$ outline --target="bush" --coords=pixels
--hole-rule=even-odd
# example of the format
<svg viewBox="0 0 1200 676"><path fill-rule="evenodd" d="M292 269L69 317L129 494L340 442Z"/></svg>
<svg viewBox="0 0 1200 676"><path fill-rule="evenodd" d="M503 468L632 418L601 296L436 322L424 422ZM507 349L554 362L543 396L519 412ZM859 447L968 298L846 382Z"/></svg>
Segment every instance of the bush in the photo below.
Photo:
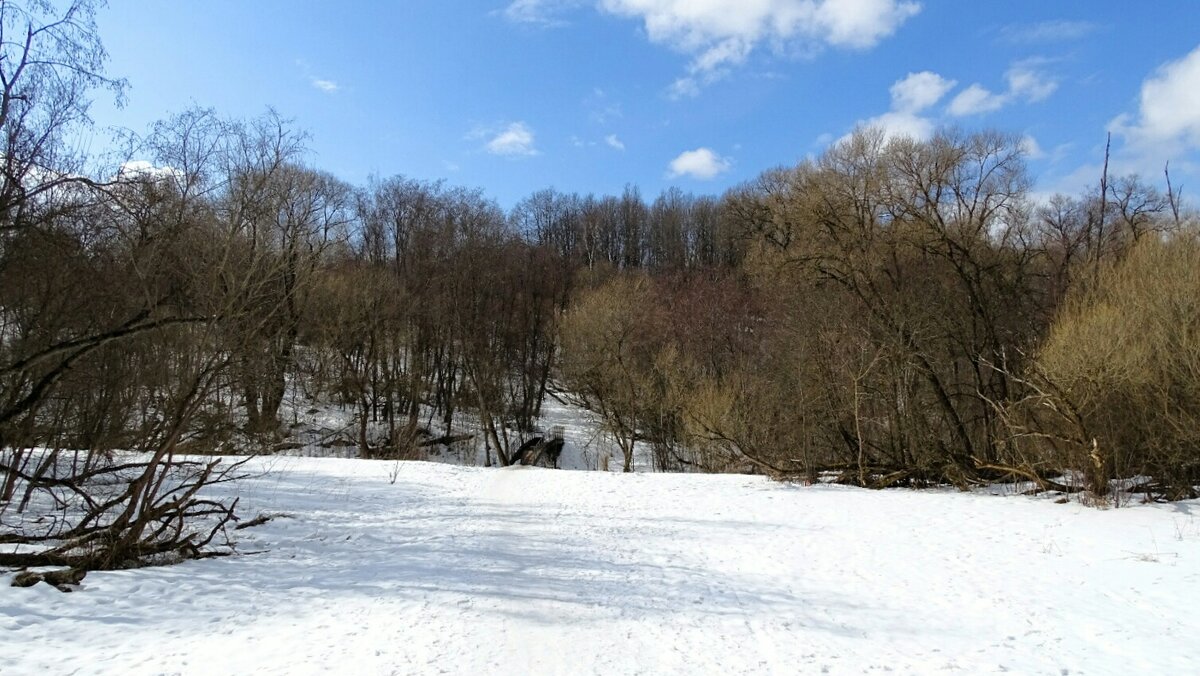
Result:
<svg viewBox="0 0 1200 676"><path fill-rule="evenodd" d="M1037 359L1045 380L1052 385L1065 419L1074 415L1073 436L1075 442L1053 452L1096 455L1083 465L1097 469L1097 481L1140 474L1155 477L1170 498L1194 496L1200 475L1200 239L1193 232L1166 239L1142 238L1120 262L1097 271L1094 282L1068 300ZM1060 466L1080 466L1080 457L1059 457Z"/></svg>

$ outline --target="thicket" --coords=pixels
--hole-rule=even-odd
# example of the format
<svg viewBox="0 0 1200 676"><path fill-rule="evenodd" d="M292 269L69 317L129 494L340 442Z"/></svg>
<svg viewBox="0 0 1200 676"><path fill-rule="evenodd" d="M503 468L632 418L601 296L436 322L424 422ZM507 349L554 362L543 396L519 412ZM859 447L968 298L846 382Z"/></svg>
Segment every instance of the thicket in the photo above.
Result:
<svg viewBox="0 0 1200 676"><path fill-rule="evenodd" d="M742 237L736 262L721 269L692 268L688 284L672 285L671 275L630 271L580 296L564 320L564 378L595 403L617 436L652 443L660 468L695 467L715 471L754 468L777 476L812 480L831 473L837 480L871 487L1028 481L1037 486L1107 496L1116 481L1155 496L1194 497L1200 480L1196 426L1200 393L1197 375L1197 223L1181 210L1173 188L1164 194L1136 177L1100 177L1103 188L1077 198L1062 196L1034 205L1019 137L944 131L930 140L892 139L868 128L798 167L771 171L722 198L721 214Z"/></svg>

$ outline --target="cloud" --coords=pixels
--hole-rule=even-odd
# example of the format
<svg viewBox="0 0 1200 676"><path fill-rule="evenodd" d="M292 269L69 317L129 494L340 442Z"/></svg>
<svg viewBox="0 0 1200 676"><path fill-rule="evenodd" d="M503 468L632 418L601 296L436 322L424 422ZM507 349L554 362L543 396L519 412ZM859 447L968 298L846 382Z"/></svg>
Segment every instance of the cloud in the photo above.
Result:
<svg viewBox="0 0 1200 676"><path fill-rule="evenodd" d="M517 157L524 156L533 156L538 154L535 144L535 135L532 129L523 122L512 122L499 131L481 131L474 133L476 137L490 137L483 147L488 153L501 156Z"/></svg>
<svg viewBox="0 0 1200 676"><path fill-rule="evenodd" d="M545 27L559 27L567 24L561 17L565 12L581 4L583 0L515 0L498 13L506 19L515 23Z"/></svg>
<svg viewBox="0 0 1200 676"><path fill-rule="evenodd" d="M922 140L931 138L937 126L937 116L930 113L930 109L937 105L957 86L957 82L932 71L923 71L909 74L892 84L889 89L891 104L889 111L871 118L859 121L856 127L873 127L881 129L887 138L906 137ZM975 115L998 110L1013 101L1021 100L1032 102L1044 99L1056 90L1057 82L1039 71L1040 60L1025 60L1012 65L1005 75L1009 88L1003 93L995 93L978 84L972 84L953 97L946 109L947 114L957 117ZM848 133L837 142L850 138Z"/></svg>
<svg viewBox="0 0 1200 676"><path fill-rule="evenodd" d="M573 147L582 149L589 148L594 148L600 145L599 141L581 138L577 135L573 135L569 137L569 141ZM603 144L613 149L624 152L625 145L616 134L609 134L603 138Z"/></svg>
<svg viewBox="0 0 1200 676"><path fill-rule="evenodd" d="M591 122L601 125L605 125L623 117L623 110L620 103L612 100L609 94L601 88L597 87L583 100L583 107L588 110L588 116Z"/></svg>
<svg viewBox="0 0 1200 676"><path fill-rule="evenodd" d="M874 127L882 129L886 138L907 137L919 140L925 140L930 138L935 130L935 123L930 118L903 111L892 111L869 119L862 123L865 126Z"/></svg>
<svg viewBox="0 0 1200 676"><path fill-rule="evenodd" d="M939 102L956 86L956 82L931 71L924 71L917 73L911 73L894 83L889 90L891 98L891 110L883 114L859 122L858 126L880 127L888 138L904 136L920 139L930 138L936 125L924 113ZM850 137L849 133L838 142Z"/></svg>
<svg viewBox="0 0 1200 676"><path fill-rule="evenodd" d="M1027 158L1036 160L1044 158L1046 154L1035 137L1029 134L1025 134L1022 138L1021 143L1021 148Z"/></svg>
<svg viewBox="0 0 1200 676"><path fill-rule="evenodd" d="M1010 95L1030 103L1042 101L1052 95L1058 89L1059 82L1038 69L1041 60L1033 59L1016 63L1007 71L1006 76Z"/></svg>
<svg viewBox="0 0 1200 676"><path fill-rule="evenodd" d="M1146 177L1162 177L1165 165L1169 160L1172 179L1177 184L1200 180L1200 45L1186 55L1162 65L1146 76L1140 87L1137 110L1114 117L1107 126L1113 137L1109 176L1136 174ZM1092 159L1051 181L1047 189L1073 194L1084 189L1095 189L1103 170L1103 136L1097 132L1097 143L1091 149Z"/></svg>
<svg viewBox="0 0 1200 676"><path fill-rule="evenodd" d="M184 172L171 166L160 166L145 160L130 160L121 164L114 178L120 180L140 180L161 181L166 180L183 181L186 177Z"/></svg>
<svg viewBox="0 0 1200 676"><path fill-rule="evenodd" d="M323 92L331 94L337 92L340 88L337 82L327 79L313 78L310 82L313 87Z"/></svg>
<svg viewBox="0 0 1200 676"><path fill-rule="evenodd" d="M1146 148L1168 148L1181 145L1191 149L1200 148L1200 45L1183 58L1164 64L1143 82L1139 99L1139 109L1135 116L1121 115L1110 124L1111 131L1125 136L1129 143Z"/></svg>
<svg viewBox="0 0 1200 676"><path fill-rule="evenodd" d="M703 82L695 77L691 76L683 77L677 79L668 88L667 93L669 98L674 99L686 98L698 96L702 90L702 84L710 84L721 78L711 77L712 73L709 77L705 78Z"/></svg>
<svg viewBox="0 0 1200 676"><path fill-rule="evenodd" d="M952 100L947 112L954 117L972 116L993 112L1015 102L1035 103L1050 97L1059 87L1058 81L1039 69L1043 61L1039 59L1029 59L1014 63L1005 74L1008 89L1002 93L995 93L977 83L971 85L961 92Z"/></svg>
<svg viewBox="0 0 1200 676"><path fill-rule="evenodd" d="M640 21L649 40L691 56L686 74L670 86L669 93L675 96L694 96L704 86L725 77L731 68L743 64L754 51L765 44L778 53L816 53L825 48L869 49L894 33L921 9L920 3L908 0L599 0L599 8L608 13Z"/></svg>
<svg viewBox="0 0 1200 676"><path fill-rule="evenodd" d="M938 74L928 71L917 73L912 73L892 85L889 90L892 100L893 111L920 112L934 105L956 86L956 82L945 78Z"/></svg>
<svg viewBox="0 0 1200 676"><path fill-rule="evenodd" d="M732 165L728 159L722 157L709 148L702 147L694 150L684 152L670 162L668 176L670 178L689 177L699 180L710 180L730 169Z"/></svg>
<svg viewBox="0 0 1200 676"><path fill-rule="evenodd" d="M1057 19L1027 24L1011 24L1000 28L1000 36L1006 42L1022 44L1076 41L1084 38L1098 30L1100 26L1089 21Z"/></svg>
<svg viewBox="0 0 1200 676"><path fill-rule="evenodd" d="M898 2L894 0L825 0L816 4L817 21L808 29L819 33L830 31L827 41L832 45L856 48L868 48L894 33L905 21L919 13L921 6L919 2ZM812 5L812 3L786 3L794 5Z"/></svg>
<svg viewBox="0 0 1200 676"><path fill-rule="evenodd" d="M999 110L1008 102L1008 97L1003 94L996 94L978 84L972 84L953 98L948 108L949 114L958 117L971 116Z"/></svg>
<svg viewBox="0 0 1200 676"><path fill-rule="evenodd" d="M340 86L336 81L318 76L315 70L310 63L305 59L302 58L294 60L296 65L312 87L327 94L334 94L340 90Z"/></svg>

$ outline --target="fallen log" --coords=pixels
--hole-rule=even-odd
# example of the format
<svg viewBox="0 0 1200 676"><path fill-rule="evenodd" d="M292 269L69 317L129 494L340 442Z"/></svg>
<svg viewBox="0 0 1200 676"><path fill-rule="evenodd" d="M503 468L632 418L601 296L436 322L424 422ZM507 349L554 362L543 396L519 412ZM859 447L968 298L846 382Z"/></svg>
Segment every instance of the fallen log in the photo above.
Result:
<svg viewBox="0 0 1200 676"><path fill-rule="evenodd" d="M26 571L16 574L10 586L23 588L32 587L41 582L46 582L62 592L72 592L74 585L78 585L86 575L87 571L82 568L67 568L58 570L40 572Z"/></svg>

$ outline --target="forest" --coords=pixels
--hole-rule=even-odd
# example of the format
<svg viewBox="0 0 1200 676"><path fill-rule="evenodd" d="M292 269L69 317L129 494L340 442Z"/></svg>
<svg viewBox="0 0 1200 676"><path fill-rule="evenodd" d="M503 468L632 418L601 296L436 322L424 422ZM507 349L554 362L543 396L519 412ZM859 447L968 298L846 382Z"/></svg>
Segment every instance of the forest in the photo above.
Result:
<svg viewBox="0 0 1200 676"><path fill-rule="evenodd" d="M864 127L797 166L776 167L721 195L695 195L676 189L646 196L632 183L619 195L569 194L545 188L505 211L484 190L398 175L352 186L315 164L304 132L279 111L236 120L204 107L181 111L101 152L80 150L94 96L124 96L125 82L107 73L92 2L78 0L62 13L47 5L0 3L0 543L33 547L0 552L0 565L61 565L98 570L206 553L240 519L236 500L212 498L206 489L240 476L243 457L269 451L285 432L279 408L291 391L353 411L360 458L420 459L430 437L453 438L466 420L484 439L488 463L507 466L538 427L548 392L563 392L596 414L623 452L623 471L757 473L798 482L834 481L868 488L984 485L1015 481L1108 502L1130 493L1152 500L1196 499L1200 471L1200 222L1165 165L1161 177L1100 174L1082 195L1036 195L1020 134L944 129L923 141ZM635 467L635 447L651 449L652 467Z"/></svg>

